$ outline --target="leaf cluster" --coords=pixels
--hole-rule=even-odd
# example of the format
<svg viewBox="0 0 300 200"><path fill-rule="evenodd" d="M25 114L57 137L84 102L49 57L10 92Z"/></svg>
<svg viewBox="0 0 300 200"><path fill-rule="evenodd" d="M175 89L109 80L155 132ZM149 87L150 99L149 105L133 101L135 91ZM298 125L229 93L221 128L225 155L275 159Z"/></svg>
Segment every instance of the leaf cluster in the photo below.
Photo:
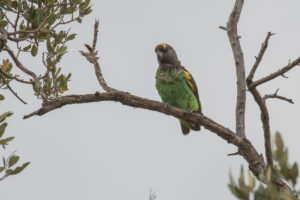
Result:
<svg viewBox="0 0 300 200"><path fill-rule="evenodd" d="M41 55L42 63L46 69L44 74L41 74L38 78L33 77L30 81L37 97L45 99L59 96L59 95L68 90L68 81L70 80L71 74L66 74L61 73L61 67L56 66L61 60L63 56L67 53L67 42L68 42L76 38L76 33L71 33L70 28L66 26L73 22L77 22L81 23L83 18L92 12L90 0L17 0L13 1L9 0L2 0L0 3L0 35L6 35L6 39L5 44L9 47L14 45L18 51L16 55L17 59L20 53L28 54L34 57ZM1 68L4 73L6 72ZM7 59L5 62L9 62Z"/></svg>
<svg viewBox="0 0 300 200"><path fill-rule="evenodd" d="M29 162L23 163L23 164L16 167L14 167L18 162L20 158L20 157L16 155L13 152L8 158L2 157L2 167L0 164L0 174L4 173L4 174L0 179L0 181L11 175L15 175L20 173L21 172L31 163ZM12 113L10 112L6 112L1 115L0 116L0 144L5 150L5 146L15 138L13 137L8 137L4 138L3 136L6 128L8 124L7 122L4 122L6 118L12 115Z"/></svg>
<svg viewBox="0 0 300 200"><path fill-rule="evenodd" d="M248 200L252 199L257 200L297 200L300 192L295 189L296 184L299 173L297 163L289 164L288 159L288 153L287 149L284 145L284 143L280 133L277 132L275 136L275 148L272 153L273 155L274 164L272 168L268 168L266 174L262 174L258 177L265 183L261 183L257 186L257 182L256 178L252 175L250 171L248 173L248 183L246 183L245 178L243 167L241 167L240 175L236 184L233 177L230 173L230 182L228 186L230 190L237 199L244 200ZM282 191L278 190L277 184L274 184L274 180L280 178L291 185L292 192Z"/></svg>

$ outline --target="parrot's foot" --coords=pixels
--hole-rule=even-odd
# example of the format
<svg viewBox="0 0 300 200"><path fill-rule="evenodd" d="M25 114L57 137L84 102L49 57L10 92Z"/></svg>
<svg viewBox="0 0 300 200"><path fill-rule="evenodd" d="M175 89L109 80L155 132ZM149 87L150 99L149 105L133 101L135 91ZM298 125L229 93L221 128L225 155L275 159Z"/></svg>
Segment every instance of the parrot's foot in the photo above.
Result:
<svg viewBox="0 0 300 200"><path fill-rule="evenodd" d="M167 109L172 105L168 102L166 103L165 104L165 108Z"/></svg>
<svg viewBox="0 0 300 200"><path fill-rule="evenodd" d="M196 111L189 108L187 110L192 113Z"/></svg>

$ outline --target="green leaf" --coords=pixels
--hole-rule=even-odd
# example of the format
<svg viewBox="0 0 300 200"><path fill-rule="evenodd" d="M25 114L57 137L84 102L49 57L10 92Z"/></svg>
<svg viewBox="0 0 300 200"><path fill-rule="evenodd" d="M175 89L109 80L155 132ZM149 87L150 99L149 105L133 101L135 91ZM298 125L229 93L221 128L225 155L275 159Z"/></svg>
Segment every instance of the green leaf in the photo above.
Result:
<svg viewBox="0 0 300 200"><path fill-rule="evenodd" d="M13 155L9 160L9 167L11 167L17 163L19 159L19 156Z"/></svg>
<svg viewBox="0 0 300 200"><path fill-rule="evenodd" d="M49 38L47 41L47 49L50 54L54 54L54 52Z"/></svg>
<svg viewBox="0 0 300 200"><path fill-rule="evenodd" d="M31 45L29 45L23 48L24 51L28 51L31 47Z"/></svg>
<svg viewBox="0 0 300 200"><path fill-rule="evenodd" d="M261 183L258 188L255 192L254 195L254 199L257 200L268 200L270 199L267 194L266 190Z"/></svg>
<svg viewBox="0 0 300 200"><path fill-rule="evenodd" d="M31 49L31 52L32 56L36 57L35 56L37 55L38 51L38 47L35 45L33 45Z"/></svg>
<svg viewBox="0 0 300 200"><path fill-rule="evenodd" d="M298 173L298 168L297 163L294 163L294 164L290 171L290 175L293 185L296 185L297 181Z"/></svg>
<svg viewBox="0 0 300 200"><path fill-rule="evenodd" d="M4 100L5 98L1 93L0 96L0 100Z"/></svg>
<svg viewBox="0 0 300 200"><path fill-rule="evenodd" d="M6 21L1 21L0 23L0 27L5 28L3 27L7 26L8 22Z"/></svg>
<svg viewBox="0 0 300 200"><path fill-rule="evenodd" d="M250 169L248 172L249 182L248 186L251 192L252 190L253 192L253 190L255 186L255 179L252 175L250 171Z"/></svg>
<svg viewBox="0 0 300 200"><path fill-rule="evenodd" d="M6 112L0 116L0 122L3 122L6 118L7 117L11 116L13 113L9 112Z"/></svg>
<svg viewBox="0 0 300 200"><path fill-rule="evenodd" d="M14 139L14 137L13 137L8 137L8 138L0 140L0 145L8 145L6 144Z"/></svg>
<svg viewBox="0 0 300 200"><path fill-rule="evenodd" d="M275 139L275 143L278 151L283 151L283 148L284 146L282 138L279 132L276 132Z"/></svg>
<svg viewBox="0 0 300 200"><path fill-rule="evenodd" d="M246 194L237 187L230 184L228 184L228 186L232 193L237 197L242 200L247 200L249 199L249 195Z"/></svg>
<svg viewBox="0 0 300 200"><path fill-rule="evenodd" d="M4 172L8 175L11 175L11 172L14 170L10 169L8 169Z"/></svg>
<svg viewBox="0 0 300 200"><path fill-rule="evenodd" d="M75 38L77 34L73 34L69 35L66 39L66 41L67 41L75 39Z"/></svg>
<svg viewBox="0 0 300 200"><path fill-rule="evenodd" d="M81 18L77 18L77 22L80 23L82 23L82 19Z"/></svg>
<svg viewBox="0 0 300 200"><path fill-rule="evenodd" d="M16 168L13 170L12 171L10 174L10 175L14 175L19 173L25 169L30 163L31 162L27 162L25 163L21 166Z"/></svg>
<svg viewBox="0 0 300 200"><path fill-rule="evenodd" d="M1 123L0 130L0 138L1 138L8 124L7 123L3 123L2 125Z"/></svg>
<svg viewBox="0 0 300 200"><path fill-rule="evenodd" d="M6 168L4 167L0 167L0 173Z"/></svg>
<svg viewBox="0 0 300 200"><path fill-rule="evenodd" d="M67 46L61 46L63 47L59 48L58 53L60 54L64 54L66 52L67 48Z"/></svg>
<svg viewBox="0 0 300 200"><path fill-rule="evenodd" d="M16 1L12 1L12 7L15 9L17 9L18 5L18 2Z"/></svg>

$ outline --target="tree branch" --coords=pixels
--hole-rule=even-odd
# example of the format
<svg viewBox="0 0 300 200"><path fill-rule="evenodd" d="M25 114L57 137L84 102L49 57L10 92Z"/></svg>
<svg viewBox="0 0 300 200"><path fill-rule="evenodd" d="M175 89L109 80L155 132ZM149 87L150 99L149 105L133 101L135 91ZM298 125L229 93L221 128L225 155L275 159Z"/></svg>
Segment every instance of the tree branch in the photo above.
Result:
<svg viewBox="0 0 300 200"><path fill-rule="evenodd" d="M269 115L265 100L268 98L276 98L284 100L293 103L292 99L289 99L285 97L277 95L278 91L278 89L274 94L270 95L266 95L262 97L256 87L259 85L271 80L281 75L282 75L289 70L300 63L300 57L294 61L289 63L287 66L268 76L258 80L258 81L253 82L253 78L256 71L259 65L268 46L268 42L270 38L273 34L269 31L264 42L261 47L260 51L252 68L247 78L247 86L249 90L253 96L260 109L261 113L261 119L263 126L265 142L265 152L268 166L272 166L273 164L272 154L271 141L270 124L269 119Z"/></svg>
<svg viewBox="0 0 300 200"><path fill-rule="evenodd" d="M288 63L288 65L269 75L265 77L253 82L250 86L250 88L256 87L275 78L279 76L284 76L284 72L285 73L290 70L294 68L294 67L299 65L300 63L300 57L299 57L293 61Z"/></svg>
<svg viewBox="0 0 300 200"><path fill-rule="evenodd" d="M0 76L0 77L7 87L16 98L20 100L23 104L27 104L23 99L19 97L17 93L11 88L9 84L2 75L1 73Z"/></svg>
<svg viewBox="0 0 300 200"><path fill-rule="evenodd" d="M249 90L253 96L260 109L261 113L261 120L263 125L265 144L265 152L268 166L272 166L273 164L272 154L271 141L270 125L269 120L269 115L268 110L266 106L265 101L261 96L259 92L255 86L251 87L253 83L252 79L253 79L255 72L259 65L268 46L268 42L271 36L273 35L269 31L264 42L261 47L260 51L252 68L252 69L247 78L247 86Z"/></svg>
<svg viewBox="0 0 300 200"><path fill-rule="evenodd" d="M230 15L226 28L221 26L220 28L227 31L227 33L231 46L234 57L236 69L237 81L237 91L236 114L236 132L239 136L246 137L245 132L245 115L246 93L246 88L245 73L244 58L243 54L239 40L240 36L239 38L237 31L237 26L240 16L241 12L244 2L244 0L236 0L235 3L234 7Z"/></svg>
<svg viewBox="0 0 300 200"><path fill-rule="evenodd" d="M50 100L43 104L42 108L28 115L24 116L24 119L37 115L41 116L51 111L62 107L66 105L73 104L89 103L94 102L110 101L114 101L119 102L125 105L137 108L141 108L159 112L164 114L169 115L191 122L195 123L200 124L207 129L215 133L219 136L224 139L228 142L238 147L240 153L248 162L250 168L254 174L258 177L259 174L264 172L266 168L263 158L257 152L250 142L246 139L237 135L229 129L224 127L211 119L203 115L185 110L172 106L166 106L166 104L156 101L143 98L121 91L113 91L115 92L110 92L90 94L80 95L69 95L60 97L56 99Z"/></svg>
<svg viewBox="0 0 300 200"><path fill-rule="evenodd" d="M247 78L248 79L253 80L253 78L257 68L259 65L261 61L268 46L268 42L271 36L275 34L272 34L274 33L268 32L267 37L265 39L264 43L262 43L262 46L260 51L257 57L256 56L256 60L253 67L252 68L252 69Z"/></svg>
<svg viewBox="0 0 300 200"><path fill-rule="evenodd" d="M85 44L85 45L89 52L86 52L80 51L81 55L83 55L88 61L94 65L95 73L98 81L100 85L105 91L109 92L113 91L117 91L116 89L112 88L107 85L105 80L102 74L99 62L98 63L97 51L95 50L97 42L98 33L98 29L99 21L97 20L95 21L94 30L94 36L92 46Z"/></svg>
<svg viewBox="0 0 300 200"><path fill-rule="evenodd" d="M260 109L261 113L261 120L263 125L265 144L265 152L268 165L268 166L272 166L273 164L272 154L271 141L271 135L270 126L268 109L267 108L264 100L261 96L258 90L257 90L256 87L249 89L252 94L254 98ZM251 83L251 81L247 81L247 84L250 85ZM247 87L249 88L249 86Z"/></svg>
<svg viewBox="0 0 300 200"><path fill-rule="evenodd" d="M5 49L3 50L7 51L10 56L11 57L18 68L25 73L35 79L36 78L37 78L36 74L25 67L19 60L15 55L13 51L5 44Z"/></svg>
<svg viewBox="0 0 300 200"><path fill-rule="evenodd" d="M266 101L266 99L271 98L275 98L286 101L292 104L294 104L293 100L285 97L283 96L278 95L278 93L279 89L278 88L274 94L265 95L263 98L264 101Z"/></svg>
<svg viewBox="0 0 300 200"><path fill-rule="evenodd" d="M11 76L4 72L0 69L0 74L1 74L9 79L16 80L18 82L28 84L32 84L32 82L17 78L16 76Z"/></svg>

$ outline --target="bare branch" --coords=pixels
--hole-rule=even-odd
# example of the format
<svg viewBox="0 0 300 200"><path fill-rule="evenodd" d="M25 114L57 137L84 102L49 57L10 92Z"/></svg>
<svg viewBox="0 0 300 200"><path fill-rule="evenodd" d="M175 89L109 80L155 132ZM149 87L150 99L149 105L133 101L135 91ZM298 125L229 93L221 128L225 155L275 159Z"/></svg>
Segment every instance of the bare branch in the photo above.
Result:
<svg viewBox="0 0 300 200"><path fill-rule="evenodd" d="M289 62L288 66L287 66L280 70L268 76L257 81L253 82L253 78L258 67L268 46L268 43L270 38L273 34L269 31L264 42L261 47L260 51L257 57L252 69L247 78L247 86L249 90L253 96L260 109L261 113L261 120L263 125L265 144L265 152L268 166L272 166L273 164L272 154L271 141L271 135L268 109L267 108L265 101L268 98L277 98L288 101L288 102L292 103L293 101L284 97L280 96L277 95L278 89L274 94L270 95L266 95L262 97L256 87L259 85L275 78L278 76L282 75L287 71L291 69L295 66L300 63L300 58L292 62L293 63Z"/></svg>
<svg viewBox="0 0 300 200"><path fill-rule="evenodd" d="M288 78L286 75L282 74L280 75L284 78Z"/></svg>
<svg viewBox="0 0 300 200"><path fill-rule="evenodd" d="M269 119L269 114L264 100L261 96L258 90L257 90L256 87L249 89L253 96L260 109L261 113L261 120L263 125L265 144L265 152L268 166L272 166L273 164L272 156L271 139L271 135ZM252 81L247 81L248 89L251 82Z"/></svg>
<svg viewBox="0 0 300 200"><path fill-rule="evenodd" d="M24 116L24 119L37 115L41 116L51 111L62 107L66 105L73 104L77 104L94 102L109 101L115 101L133 107L146 109L155 111L169 115L191 122L197 123L209 130L215 133L222 138L228 142L238 147L239 151L244 158L249 162L249 166L252 171L258 178L259 173L264 173L266 167L263 159L257 152L250 142L250 141L245 138L239 136L227 128L215 122L211 119L205 116L198 113L195 113L175 107L171 106L166 106L166 104L156 101L147 99L132 95L126 92L120 91L115 91L113 92L100 93L81 95L69 95L60 97L56 99L50 100L44 103L42 108L28 115Z"/></svg>
<svg viewBox="0 0 300 200"><path fill-rule="evenodd" d="M249 90L253 96L260 109L261 113L261 120L263 125L265 144L265 152L268 166L272 166L273 164L272 154L271 147L271 137L269 119L269 115L268 110L266 106L265 101L261 96L259 92L256 87L251 87L253 84L252 80L259 65L268 46L268 42L273 33L269 32L268 32L267 36L264 42L261 47L260 51L257 57L252 69L247 78L246 83L247 81L247 86Z"/></svg>
<svg viewBox="0 0 300 200"><path fill-rule="evenodd" d="M108 92L114 91L118 91L116 89L112 88L107 85L105 80L102 74L99 62L98 61L97 52L95 49L97 42L98 29L99 21L96 20L95 22L94 29L94 35L92 47L86 44L85 45L89 52L86 52L80 51L81 55L83 55L88 61L94 65L95 73L99 83L104 90Z"/></svg>
<svg viewBox="0 0 300 200"><path fill-rule="evenodd" d="M35 79L37 77L35 73L26 68L19 60L15 55L13 51L5 44L4 47L5 45L5 49L13 60L17 67L22 71L28 75L34 78Z"/></svg>
<svg viewBox="0 0 300 200"><path fill-rule="evenodd" d="M246 93L246 88L245 73L244 58L239 39L240 39L237 32L237 26L240 16L241 12L244 2L244 0L236 0L235 3L234 7L231 13L225 29L221 27L220 28L227 31L227 34L230 42L234 57L236 69L237 81L237 91L236 114L236 132L239 136L246 137L245 132L245 115Z"/></svg>
<svg viewBox="0 0 300 200"><path fill-rule="evenodd" d="M239 155L239 152L237 152L233 153L227 154L227 156L232 156Z"/></svg>
<svg viewBox="0 0 300 200"><path fill-rule="evenodd" d="M11 76L1 70L0 69L0 74L1 74L6 77L10 79L15 80L18 82L28 84L32 84L32 82L23 80L24 79L20 79L15 76Z"/></svg>
<svg viewBox="0 0 300 200"><path fill-rule="evenodd" d="M275 35L270 32L268 32L266 37L264 43L263 42L259 53L253 66L251 71L248 76L247 79L252 80L253 80L254 75L261 61L268 46L268 42L271 36L273 35Z"/></svg>
<svg viewBox="0 0 300 200"><path fill-rule="evenodd" d="M229 31L228 30L227 28L223 26L219 26L220 29L225 31Z"/></svg>
<svg viewBox="0 0 300 200"><path fill-rule="evenodd" d="M265 95L263 98L264 101L269 98L275 98L286 101L292 104L294 104L293 100L285 97L283 96L278 95L278 93L279 89L278 88L274 94Z"/></svg>
<svg viewBox="0 0 300 200"><path fill-rule="evenodd" d="M250 87L251 88L255 87L262 84L275 78L279 76L284 76L284 72L285 73L290 70L294 68L294 67L299 65L300 63L300 57L299 57L292 62L288 62L290 63L286 66L271 74L265 77L253 82Z"/></svg>
<svg viewBox="0 0 300 200"><path fill-rule="evenodd" d="M271 142L271 135L268 109L267 108L265 101L268 98L276 98L284 100L293 103L293 101L292 100L282 96L277 95L278 91L278 89L274 94L270 95L266 95L262 97L256 87L259 85L271 80L281 75L282 75L289 70L300 63L300 58L299 58L292 62L289 61L289 64L285 67L272 74L257 81L253 82L253 78L258 67L268 46L268 42L270 38L273 34L269 31L257 57L252 69L247 78L247 86L249 90L252 94L261 111L261 120L263 125L265 144L265 152L268 166L272 166L273 164Z"/></svg>
<svg viewBox="0 0 300 200"><path fill-rule="evenodd" d="M99 20L96 20L94 26L94 35L92 48L95 52L97 42L98 34L98 32Z"/></svg>
<svg viewBox="0 0 300 200"><path fill-rule="evenodd" d="M16 98L20 100L23 104L27 104L23 99L19 97L15 91L11 88L9 84L2 75L1 73L0 76L0 77L4 83L5 83L7 87Z"/></svg>

